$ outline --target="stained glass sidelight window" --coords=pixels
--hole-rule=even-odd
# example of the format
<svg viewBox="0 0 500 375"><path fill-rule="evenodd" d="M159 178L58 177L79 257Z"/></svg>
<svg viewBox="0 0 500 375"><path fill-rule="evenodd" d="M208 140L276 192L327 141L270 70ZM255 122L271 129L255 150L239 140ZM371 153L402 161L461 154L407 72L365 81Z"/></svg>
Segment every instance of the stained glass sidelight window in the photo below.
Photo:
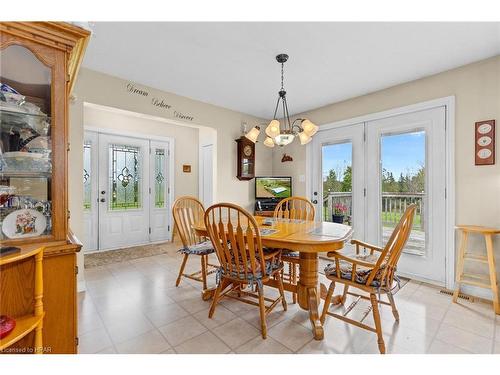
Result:
<svg viewBox="0 0 500 375"><path fill-rule="evenodd" d="M110 174L110 184L109 189L110 193L109 206L111 210L115 210L134 209L141 208L140 187L140 181L139 148L134 146L113 144L109 148Z"/></svg>
<svg viewBox="0 0 500 375"><path fill-rule="evenodd" d="M84 210L91 210L91 174L92 173L91 166L91 146L92 146L90 141L86 141L84 144L84 157L83 155L84 161L83 177L84 193Z"/></svg>
<svg viewBox="0 0 500 375"><path fill-rule="evenodd" d="M165 149L159 148L155 148L155 167L154 171L155 195L155 208L164 208L165 206L166 184L165 167Z"/></svg>

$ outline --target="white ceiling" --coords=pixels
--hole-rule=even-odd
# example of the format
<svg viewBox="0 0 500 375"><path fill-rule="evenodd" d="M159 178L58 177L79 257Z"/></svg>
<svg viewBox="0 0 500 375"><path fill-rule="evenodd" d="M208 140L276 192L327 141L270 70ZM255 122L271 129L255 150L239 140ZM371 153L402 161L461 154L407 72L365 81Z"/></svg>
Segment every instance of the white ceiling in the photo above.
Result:
<svg viewBox="0 0 500 375"><path fill-rule="evenodd" d="M94 32L83 63L85 67L187 97L265 118L272 117L280 83L280 66L275 60L275 55L284 52L291 56L285 67L285 87L291 114L301 112L420 78L500 54L500 23L247 23L97 22L91 25Z"/></svg>

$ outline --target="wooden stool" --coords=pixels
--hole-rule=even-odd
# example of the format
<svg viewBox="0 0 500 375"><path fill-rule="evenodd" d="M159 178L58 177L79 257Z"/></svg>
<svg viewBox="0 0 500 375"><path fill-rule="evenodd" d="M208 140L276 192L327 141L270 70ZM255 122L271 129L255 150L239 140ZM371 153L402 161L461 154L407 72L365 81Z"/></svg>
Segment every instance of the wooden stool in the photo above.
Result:
<svg viewBox="0 0 500 375"><path fill-rule="evenodd" d="M461 230L462 235L457 266L456 285L453 295L453 302L457 302L460 286L460 284L467 284L491 289L493 296L493 304L495 313L500 315L500 306L498 292L493 245L493 236L500 234L500 229L469 225L458 225L457 229ZM487 256L485 256L468 253L466 251L468 236L470 233L483 235L485 239ZM472 274L463 273L465 259L472 261L488 264L489 270L489 281L484 276Z"/></svg>

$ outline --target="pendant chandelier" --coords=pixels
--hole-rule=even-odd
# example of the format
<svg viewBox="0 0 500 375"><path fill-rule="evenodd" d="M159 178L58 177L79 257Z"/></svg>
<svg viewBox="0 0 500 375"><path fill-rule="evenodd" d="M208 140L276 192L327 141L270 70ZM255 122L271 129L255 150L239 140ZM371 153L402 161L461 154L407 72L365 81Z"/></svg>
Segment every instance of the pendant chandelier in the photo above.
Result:
<svg viewBox="0 0 500 375"><path fill-rule="evenodd" d="M318 126L307 119L300 118L291 122L290 120L286 96L286 92L284 89L284 64L288 59L288 54L280 54L276 56L277 62L281 64L281 87L275 109L273 119L265 129L266 137L264 144L269 147L273 147L277 145L282 147L292 143L296 136L299 138L301 144L304 145L308 143L312 140L312 136L318 131ZM245 135L250 140L255 143L260 133L260 127L256 126ZM283 113L282 119L283 125L279 121L276 116L280 107L280 102Z"/></svg>

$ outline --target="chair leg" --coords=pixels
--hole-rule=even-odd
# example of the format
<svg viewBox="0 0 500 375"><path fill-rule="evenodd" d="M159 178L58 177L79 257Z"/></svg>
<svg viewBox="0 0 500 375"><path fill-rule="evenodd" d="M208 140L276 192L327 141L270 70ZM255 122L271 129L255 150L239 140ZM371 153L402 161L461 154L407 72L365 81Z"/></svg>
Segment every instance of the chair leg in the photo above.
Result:
<svg viewBox="0 0 500 375"><path fill-rule="evenodd" d="M341 298L341 304L345 304L347 296L348 291L349 289L349 285L345 284L344 287L343 294Z"/></svg>
<svg viewBox="0 0 500 375"><path fill-rule="evenodd" d="M378 302L375 294L371 293L373 294L370 294L370 299L372 307L373 316L375 324L376 331L378 339L378 344L379 350L381 354L385 354L385 345L382 333L382 329L381 324L379 312Z"/></svg>
<svg viewBox="0 0 500 375"><path fill-rule="evenodd" d="M206 255L201 255L201 268L202 278L203 290L206 290L207 288L207 270L208 256Z"/></svg>
<svg viewBox="0 0 500 375"><path fill-rule="evenodd" d="M320 320L321 324L323 325L329 308L333 294L335 287L335 283L336 282L332 281L329 288L328 292L325 299L322 314Z"/></svg>
<svg viewBox="0 0 500 375"><path fill-rule="evenodd" d="M266 321L265 304L263 287L258 285L257 290L258 288L259 304L260 315L261 325L261 330L262 338L265 339L267 338L267 326Z"/></svg>
<svg viewBox="0 0 500 375"><path fill-rule="evenodd" d="M179 273L175 286L176 284L176 288L180 283L184 270L185 267L189 256L189 254L184 254L184 258L183 258L179 272Z"/></svg>
<svg viewBox="0 0 500 375"><path fill-rule="evenodd" d="M394 297L391 291L387 291L386 293L392 308L392 312L394 317L397 322L399 322L399 314L396 307Z"/></svg>
<svg viewBox="0 0 500 375"><path fill-rule="evenodd" d="M283 284L283 280L282 279L281 274L275 274L275 276L274 276L278 283L278 287L282 301L283 310L286 311L287 311L287 303L285 297Z"/></svg>
<svg viewBox="0 0 500 375"><path fill-rule="evenodd" d="M209 318L212 318L214 314L216 306L220 297L224 284L224 279L221 279L218 284L214 294L213 298L209 311Z"/></svg>

